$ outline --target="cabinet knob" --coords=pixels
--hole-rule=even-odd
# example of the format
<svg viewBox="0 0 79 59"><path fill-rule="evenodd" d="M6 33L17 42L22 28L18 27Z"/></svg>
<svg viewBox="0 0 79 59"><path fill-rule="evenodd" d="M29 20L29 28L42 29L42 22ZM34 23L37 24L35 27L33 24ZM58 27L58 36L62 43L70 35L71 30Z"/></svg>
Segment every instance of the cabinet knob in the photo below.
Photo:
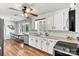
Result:
<svg viewBox="0 0 79 59"><path fill-rule="evenodd" d="M38 40L35 41L38 42Z"/></svg>

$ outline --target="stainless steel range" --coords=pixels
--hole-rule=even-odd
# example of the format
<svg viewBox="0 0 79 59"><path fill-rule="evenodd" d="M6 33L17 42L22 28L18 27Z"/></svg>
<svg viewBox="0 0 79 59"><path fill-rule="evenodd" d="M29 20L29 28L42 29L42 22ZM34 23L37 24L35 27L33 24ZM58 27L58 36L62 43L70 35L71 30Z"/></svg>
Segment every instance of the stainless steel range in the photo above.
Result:
<svg viewBox="0 0 79 59"><path fill-rule="evenodd" d="M79 49L77 44L71 43L66 42L58 41L54 47L54 55L57 56L78 56L79 54Z"/></svg>

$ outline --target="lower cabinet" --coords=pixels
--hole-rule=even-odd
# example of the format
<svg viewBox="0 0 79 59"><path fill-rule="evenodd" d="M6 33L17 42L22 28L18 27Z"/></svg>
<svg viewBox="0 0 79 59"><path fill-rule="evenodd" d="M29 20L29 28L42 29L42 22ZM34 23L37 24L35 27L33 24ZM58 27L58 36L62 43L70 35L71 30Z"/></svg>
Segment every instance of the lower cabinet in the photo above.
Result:
<svg viewBox="0 0 79 59"><path fill-rule="evenodd" d="M33 36L29 36L29 45L32 45L30 46L35 47L35 40Z"/></svg>
<svg viewBox="0 0 79 59"><path fill-rule="evenodd" d="M55 45L56 44L57 40L52 39L48 39L47 48L48 46L48 53L53 54L53 48Z"/></svg>
<svg viewBox="0 0 79 59"><path fill-rule="evenodd" d="M50 54L53 54L53 48L55 45L57 41L58 40L44 38L33 36L29 36L29 45L31 45L31 46L41 50L46 52Z"/></svg>
<svg viewBox="0 0 79 59"><path fill-rule="evenodd" d="M41 50L41 39L42 38L38 37L36 39L36 48Z"/></svg>
<svg viewBox="0 0 79 59"><path fill-rule="evenodd" d="M24 37L24 43L27 44L29 43L29 37L30 36L26 35Z"/></svg>
<svg viewBox="0 0 79 59"><path fill-rule="evenodd" d="M48 44L47 42L48 47L48 51L47 52L51 54L53 54L53 40L48 40Z"/></svg>
<svg viewBox="0 0 79 59"><path fill-rule="evenodd" d="M38 40L39 38L35 36L29 36L29 45L31 45L33 47L37 48Z"/></svg>
<svg viewBox="0 0 79 59"><path fill-rule="evenodd" d="M47 47L48 49L47 44L47 39L45 38L43 38L41 42L41 50L45 51L46 53L47 51Z"/></svg>
<svg viewBox="0 0 79 59"><path fill-rule="evenodd" d="M32 45L33 43L32 40L33 40L31 36L29 34L29 45L33 46Z"/></svg>

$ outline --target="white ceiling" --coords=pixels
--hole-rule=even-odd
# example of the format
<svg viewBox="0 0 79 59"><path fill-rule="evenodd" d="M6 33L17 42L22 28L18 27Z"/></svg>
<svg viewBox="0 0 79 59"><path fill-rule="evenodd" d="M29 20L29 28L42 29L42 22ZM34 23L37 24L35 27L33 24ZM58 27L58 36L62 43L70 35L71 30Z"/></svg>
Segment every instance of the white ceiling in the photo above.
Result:
<svg viewBox="0 0 79 59"><path fill-rule="evenodd" d="M43 14L48 12L52 12L57 10L60 9L67 8L71 5L68 3L39 3L35 5L33 5L33 7L38 14Z"/></svg>
<svg viewBox="0 0 79 59"><path fill-rule="evenodd" d="M21 10L22 9L21 5L23 4L21 3L0 3L0 17L7 18L10 20L15 21L23 20L25 18L21 16L21 12L15 11L9 9L7 9L11 7ZM29 5L34 9L35 13L40 14L49 13L47 12L55 11L59 9L66 8L67 8L71 5L68 3L30 3ZM15 16L13 15L18 14L18 16ZM26 4L25 3L25 5L26 5Z"/></svg>

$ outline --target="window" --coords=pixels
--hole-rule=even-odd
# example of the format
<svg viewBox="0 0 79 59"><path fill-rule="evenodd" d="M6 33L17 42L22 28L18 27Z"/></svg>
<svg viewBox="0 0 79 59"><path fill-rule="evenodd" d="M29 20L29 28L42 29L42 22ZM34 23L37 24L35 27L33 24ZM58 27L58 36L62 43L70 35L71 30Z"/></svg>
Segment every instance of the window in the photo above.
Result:
<svg viewBox="0 0 79 59"><path fill-rule="evenodd" d="M35 30L39 29L38 28L38 21L35 21Z"/></svg>
<svg viewBox="0 0 79 59"><path fill-rule="evenodd" d="M20 30L20 33L24 33L29 31L29 23L23 23L25 24L20 24L20 28L19 26Z"/></svg>

